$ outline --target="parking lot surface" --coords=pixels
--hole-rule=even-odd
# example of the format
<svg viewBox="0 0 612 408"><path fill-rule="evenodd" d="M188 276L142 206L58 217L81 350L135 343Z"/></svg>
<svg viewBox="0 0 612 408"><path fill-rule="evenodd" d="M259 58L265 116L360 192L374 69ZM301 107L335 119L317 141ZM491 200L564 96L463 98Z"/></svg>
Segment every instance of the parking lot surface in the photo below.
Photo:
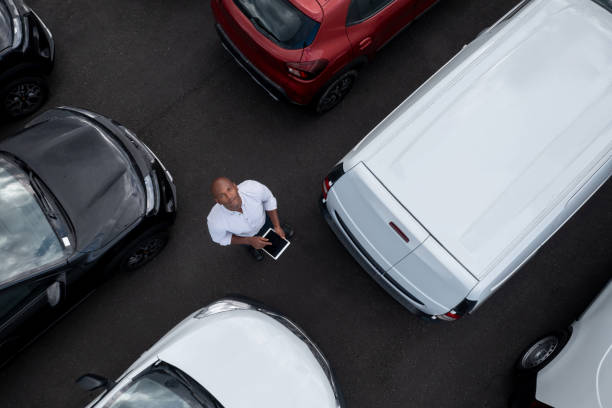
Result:
<svg viewBox="0 0 612 408"><path fill-rule="evenodd" d="M45 108L62 105L83 107L108 116L133 129L156 153L174 175L179 193L179 214L168 247L155 261L135 273L117 276L102 285L61 321L0 370L0 407L84 407L96 394L79 390L73 380L89 371L115 379L148 347L188 314L226 294L239 293L268 304L298 323L322 348L332 365L349 407L504 407L512 390L512 367L520 350L541 334L568 325L588 304L612 275L612 183L608 182L528 263L474 314L454 323L427 322L408 313L369 278L339 243L320 216L317 203L321 180L336 162L396 106L467 43L513 7L518 0L443 0L396 38L361 73L354 89L338 107L321 117L304 109L273 101L241 69L219 44L208 2L187 0L107 1L30 0L29 4L49 26L56 39L57 57L50 84L52 95ZM279 260L256 263L239 248L222 248L211 243L204 221L213 203L208 191L211 180L222 174L235 180L254 179L265 183L278 197L280 218L291 223L297 232L293 244ZM24 122L1 125L0 139L16 131Z"/></svg>

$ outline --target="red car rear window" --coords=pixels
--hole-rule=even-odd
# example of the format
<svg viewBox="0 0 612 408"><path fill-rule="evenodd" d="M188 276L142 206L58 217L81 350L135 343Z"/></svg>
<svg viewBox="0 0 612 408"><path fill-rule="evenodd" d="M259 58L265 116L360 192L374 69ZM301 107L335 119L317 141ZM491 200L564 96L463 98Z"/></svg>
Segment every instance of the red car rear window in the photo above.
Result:
<svg viewBox="0 0 612 408"><path fill-rule="evenodd" d="M256 28L261 33L281 47L287 49L301 49L311 44L314 40L321 24L307 16L286 0L233 0L237 6Z"/></svg>

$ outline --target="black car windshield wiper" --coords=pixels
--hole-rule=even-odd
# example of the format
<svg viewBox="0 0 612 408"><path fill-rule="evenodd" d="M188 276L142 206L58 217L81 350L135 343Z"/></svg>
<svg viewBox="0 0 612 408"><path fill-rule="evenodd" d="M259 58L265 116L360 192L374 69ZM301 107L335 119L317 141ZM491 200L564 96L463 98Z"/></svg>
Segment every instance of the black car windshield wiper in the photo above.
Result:
<svg viewBox="0 0 612 408"><path fill-rule="evenodd" d="M235 3L238 7L243 13L257 28L262 30L268 35L272 37L277 41L280 41L273 33L260 17L256 15L258 13L252 13L249 9L243 2L239 0L235 1Z"/></svg>
<svg viewBox="0 0 612 408"><path fill-rule="evenodd" d="M270 36L274 38L276 41L280 41L274 34L265 24L260 18L256 16L252 16L250 19L251 22Z"/></svg>
<svg viewBox="0 0 612 408"><path fill-rule="evenodd" d="M57 215L53 210L53 208L49 200L46 196L42 187L39 181L33 173L34 172L29 172L29 177L30 183L34 192L43 211L48 217L53 219L57 219Z"/></svg>

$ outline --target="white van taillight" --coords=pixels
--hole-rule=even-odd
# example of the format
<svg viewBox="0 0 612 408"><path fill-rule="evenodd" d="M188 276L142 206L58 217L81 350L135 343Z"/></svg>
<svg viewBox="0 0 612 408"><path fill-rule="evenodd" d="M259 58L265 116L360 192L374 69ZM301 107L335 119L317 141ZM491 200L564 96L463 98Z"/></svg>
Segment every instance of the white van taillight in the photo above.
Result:
<svg viewBox="0 0 612 408"><path fill-rule="evenodd" d="M454 321L459 319L472 311L476 305L477 302L473 300L470 300L466 298L460 303L448 312L444 314L432 316L434 318L447 321Z"/></svg>
<svg viewBox="0 0 612 408"><path fill-rule="evenodd" d="M388 223L394 231L407 243L409 243L409 239L399 227L397 227L392 221Z"/></svg>
<svg viewBox="0 0 612 408"><path fill-rule="evenodd" d="M332 182L326 177L323 181L322 188L323 198L326 199L327 197L327 195L332 185Z"/></svg>
<svg viewBox="0 0 612 408"><path fill-rule="evenodd" d="M435 318L441 320L450 321L454 321L462 317L463 316L457 313L453 310L450 311L442 315L436 315Z"/></svg>
<svg viewBox="0 0 612 408"><path fill-rule="evenodd" d="M344 173L343 167L342 163L338 163L332 170L324 179L322 185L322 196L323 200L326 200L328 193L332 186Z"/></svg>
<svg viewBox="0 0 612 408"><path fill-rule="evenodd" d="M459 319L461 316L454 311L450 311L444 314L444 316L446 316L453 320Z"/></svg>

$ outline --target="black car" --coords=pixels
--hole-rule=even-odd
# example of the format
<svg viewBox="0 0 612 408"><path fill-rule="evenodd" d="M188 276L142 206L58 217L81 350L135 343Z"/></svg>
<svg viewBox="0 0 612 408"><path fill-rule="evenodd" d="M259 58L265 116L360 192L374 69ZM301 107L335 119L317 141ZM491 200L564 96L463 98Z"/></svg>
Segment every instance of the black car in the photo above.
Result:
<svg viewBox="0 0 612 408"><path fill-rule="evenodd" d="M20 0L0 0L0 114L6 118L18 118L32 113L41 107L48 94L45 76L52 70L54 61L54 42L50 31L36 14Z"/></svg>
<svg viewBox="0 0 612 408"><path fill-rule="evenodd" d="M25 129L0 143L0 357L4 360L42 328L47 327L75 300L83 296L83 282L89 282L115 271L129 271L144 265L161 251L169 238L169 230L176 213L176 190L171 174L144 143L129 130L111 119L82 109L62 107L47 111L26 125Z"/></svg>

